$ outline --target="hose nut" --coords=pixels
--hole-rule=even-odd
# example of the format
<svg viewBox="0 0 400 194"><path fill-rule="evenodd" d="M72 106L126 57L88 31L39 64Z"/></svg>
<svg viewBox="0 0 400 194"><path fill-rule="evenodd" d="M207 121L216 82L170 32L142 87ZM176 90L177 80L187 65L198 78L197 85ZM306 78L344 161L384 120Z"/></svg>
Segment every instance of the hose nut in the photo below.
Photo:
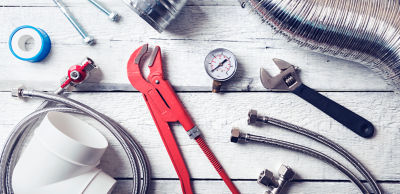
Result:
<svg viewBox="0 0 400 194"><path fill-rule="evenodd" d="M256 123L257 119L258 115L257 117L257 111L255 110L250 110L248 114L248 124L251 124Z"/></svg>
<svg viewBox="0 0 400 194"><path fill-rule="evenodd" d="M22 91L25 89L23 87L19 87L17 88L12 88L11 91L11 96L14 97L22 97Z"/></svg>
<svg viewBox="0 0 400 194"><path fill-rule="evenodd" d="M240 142L239 141L240 135L240 130L237 128L233 128L231 131L231 142L236 143Z"/></svg>

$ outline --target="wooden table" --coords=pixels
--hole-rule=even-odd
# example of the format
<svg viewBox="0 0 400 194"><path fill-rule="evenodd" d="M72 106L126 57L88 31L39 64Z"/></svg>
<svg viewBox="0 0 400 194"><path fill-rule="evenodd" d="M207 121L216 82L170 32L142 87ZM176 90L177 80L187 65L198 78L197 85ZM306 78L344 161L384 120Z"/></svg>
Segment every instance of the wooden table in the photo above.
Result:
<svg viewBox="0 0 400 194"><path fill-rule="evenodd" d="M100 68L78 92L73 92L70 96L94 108L121 123L144 148L150 160L152 171L152 182L151 191L155 193L181 193L179 181L142 97L128 82L126 74L126 63L133 50L145 43L161 46L167 76L185 106L202 131L207 142L234 182L243 193L263 193L266 188L256 183L256 178L265 167L275 172L282 163L291 166L298 174L295 180L289 187L288 193L358 193L357 188L342 174L327 164L308 156L279 148L261 145L241 145L230 143L230 131L232 127L239 127L246 132L285 140L312 147L344 162L339 156L320 144L282 129L270 126L247 126L247 112L252 108L263 114L287 121L321 133L343 146L360 159L379 181L382 188L388 193L400 193L400 132L400 99L383 79L362 65L322 55L302 49L275 33L256 16L243 9L233 0L189 0L179 16L164 33L159 34L120 1L103 0L105 5L122 14L122 21L117 24L108 21L107 17L87 2L79 0L64 0L87 31L97 39L97 44L93 47L82 45L80 36L50 0L2 0L0 4L0 59L0 144L4 143L12 127L21 119L36 108L41 101L35 99L24 101L11 99L9 89L22 84L27 87L47 91L55 89L69 66L78 63L86 56L91 57ZM301 68L301 78L306 84L371 121L376 126L376 136L368 140L361 138L312 106L291 93L266 92L259 81L259 68L263 67L276 74L279 70L273 65L272 58L282 58ZM228 193L227 188L194 141L190 140L181 126L172 124L174 133L182 151L191 175L195 193ZM52 42L51 54L41 63L30 63L21 61L12 56L8 48L8 38L13 29L26 24L42 28L50 35ZM210 50L219 47L227 48L237 55L239 63L237 75L223 86L223 94L211 94L212 81L204 71L203 59ZM130 175L126 157L116 140L106 133L111 144L100 166L119 181L114 193L127 193L130 187Z"/></svg>

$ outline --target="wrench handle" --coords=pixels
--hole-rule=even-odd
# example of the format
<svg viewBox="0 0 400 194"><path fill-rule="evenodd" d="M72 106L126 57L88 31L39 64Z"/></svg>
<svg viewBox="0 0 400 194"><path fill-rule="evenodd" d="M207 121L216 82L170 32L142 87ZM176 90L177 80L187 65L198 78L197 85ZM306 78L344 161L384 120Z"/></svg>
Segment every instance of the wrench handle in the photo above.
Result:
<svg viewBox="0 0 400 194"><path fill-rule="evenodd" d="M360 136L365 138L369 138L373 136L374 132L374 127L371 122L370 122L359 115L346 108L330 99L322 95L314 90L303 84L300 85L292 92L302 98L316 107L331 117L351 130Z"/></svg>
<svg viewBox="0 0 400 194"><path fill-rule="evenodd" d="M207 157L216 170L227 186L232 193L233 194L240 194L239 190L238 190L229 177L221 165L212 152L209 148L204 140L201 136L200 136L195 139L196 141L199 145L203 152Z"/></svg>

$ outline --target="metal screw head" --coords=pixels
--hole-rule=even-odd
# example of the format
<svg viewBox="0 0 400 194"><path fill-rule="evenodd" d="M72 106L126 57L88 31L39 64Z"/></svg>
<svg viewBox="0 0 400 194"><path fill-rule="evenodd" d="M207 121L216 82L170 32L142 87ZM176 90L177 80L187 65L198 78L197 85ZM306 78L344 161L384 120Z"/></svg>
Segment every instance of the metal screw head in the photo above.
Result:
<svg viewBox="0 0 400 194"><path fill-rule="evenodd" d="M258 183L261 184L262 184L268 187L278 187L279 185L275 179L275 178L272 172L266 169L265 170L261 172L257 180Z"/></svg>
<svg viewBox="0 0 400 194"><path fill-rule="evenodd" d="M251 124L256 123L257 119L257 111L255 110L250 110L248 114L248 124Z"/></svg>
<svg viewBox="0 0 400 194"><path fill-rule="evenodd" d="M80 78L80 73L77 71L75 70L71 72L70 75L71 79L76 80Z"/></svg>
<svg viewBox="0 0 400 194"><path fill-rule="evenodd" d="M237 128L233 128L231 131L231 142L236 143L238 143L240 135L240 130Z"/></svg>
<svg viewBox="0 0 400 194"><path fill-rule="evenodd" d="M114 22L118 22L120 19L120 15L114 12L111 12L108 16L110 20Z"/></svg>
<svg viewBox="0 0 400 194"><path fill-rule="evenodd" d="M280 167L278 172L279 176L285 180L290 180L294 178L295 174L295 173L290 167L285 165L281 165L281 167Z"/></svg>
<svg viewBox="0 0 400 194"><path fill-rule="evenodd" d="M95 43L95 41L93 37L91 36L86 36L83 40L84 43L88 45L94 45Z"/></svg>
<svg viewBox="0 0 400 194"><path fill-rule="evenodd" d="M155 83L158 84L161 82L159 80L155 80Z"/></svg>

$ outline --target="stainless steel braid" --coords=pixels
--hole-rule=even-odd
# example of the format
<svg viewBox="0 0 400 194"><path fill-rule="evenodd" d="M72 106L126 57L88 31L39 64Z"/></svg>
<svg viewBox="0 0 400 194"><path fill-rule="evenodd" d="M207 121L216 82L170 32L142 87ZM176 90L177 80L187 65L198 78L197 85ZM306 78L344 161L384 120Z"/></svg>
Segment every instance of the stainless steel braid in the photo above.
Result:
<svg viewBox="0 0 400 194"><path fill-rule="evenodd" d="M303 47L325 54L361 63L365 65L382 76L392 85L397 89L396 92L400 92L400 1L396 0L239 0L243 7L248 6L268 24L279 33Z"/></svg>
<svg viewBox="0 0 400 194"><path fill-rule="evenodd" d="M328 147L341 155L355 167L362 175L367 181L376 194L381 194L383 193L379 187L376 181L370 172L365 168L361 162L345 149L343 147L329 139L324 136L312 131L284 121L266 116L261 117L262 122L271 124L277 126L279 126L290 131L310 138Z"/></svg>
<svg viewBox="0 0 400 194"><path fill-rule="evenodd" d="M363 183L348 169L340 163L332 158L322 153L311 148L306 147L301 145L276 139L259 136L246 133L240 133L239 140L239 142L256 142L276 146L295 151L303 153L321 160L327 163L336 168L349 178L360 190L363 193L369 193L369 192Z"/></svg>
<svg viewBox="0 0 400 194"><path fill-rule="evenodd" d="M20 94L23 97L29 97L40 98L46 100L38 109L20 121L14 128L6 142L3 149L0 160L0 193L13 193L11 181L12 171L21 149L21 146L27 134L29 134L35 124L42 119L45 114L50 111L57 111L62 112L82 114L93 118L106 127L115 137L119 142L126 153L127 154L132 171L133 181L132 193L146 194L148 190L150 181L150 166L144 152L138 143L129 135L125 129L113 120L91 108L75 100L58 95L31 90L30 91L22 90Z"/></svg>

